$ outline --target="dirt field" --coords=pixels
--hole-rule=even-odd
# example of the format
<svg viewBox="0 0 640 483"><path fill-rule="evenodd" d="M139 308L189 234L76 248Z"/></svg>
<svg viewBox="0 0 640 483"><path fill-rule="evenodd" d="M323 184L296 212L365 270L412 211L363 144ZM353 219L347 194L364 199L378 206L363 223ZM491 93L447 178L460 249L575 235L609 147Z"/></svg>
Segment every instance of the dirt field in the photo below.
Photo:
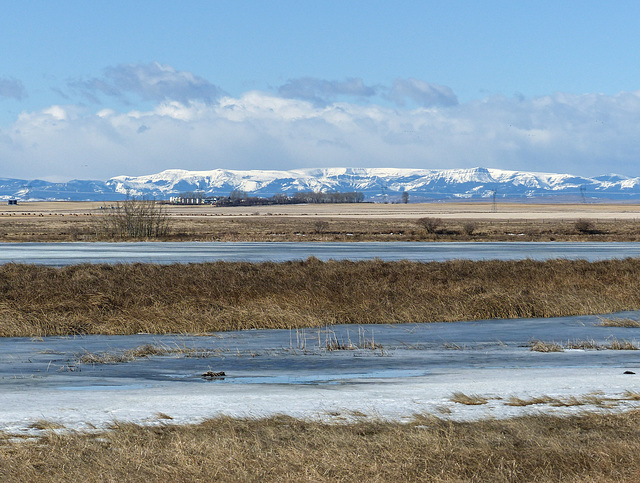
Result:
<svg viewBox="0 0 640 483"><path fill-rule="evenodd" d="M171 225L170 233L164 240L233 241L458 241L555 241L587 240L592 241L640 241L640 204L565 204L475 203L454 203L392 204L321 204L238 207L190 206L163 205ZM0 206L0 241L10 242L29 241L86 241L109 240L100 230L101 220L112 211L110 203L88 202L35 202ZM437 221L437 225L428 230L420 221L426 217ZM588 229L576 229L576 220L589 220Z"/></svg>

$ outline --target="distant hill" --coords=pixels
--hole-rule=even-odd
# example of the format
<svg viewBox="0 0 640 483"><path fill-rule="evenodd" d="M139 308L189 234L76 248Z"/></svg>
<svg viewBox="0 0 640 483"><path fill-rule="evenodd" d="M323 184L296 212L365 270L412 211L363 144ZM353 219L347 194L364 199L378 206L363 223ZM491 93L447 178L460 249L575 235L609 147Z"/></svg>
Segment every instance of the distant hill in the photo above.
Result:
<svg viewBox="0 0 640 483"><path fill-rule="evenodd" d="M203 192L205 196L226 196L236 189L249 195L269 197L279 193L291 194L298 191L349 192L357 191L363 193L366 201L399 201L403 191L409 192L409 201L493 199L494 193L497 199L522 200L544 198L549 201L612 200L640 200L640 178L609 174L591 178L563 174L541 173L483 168L459 169L334 168L280 171L268 170L245 171L217 169L206 171L166 170L157 174L142 176L117 176L106 181L88 180L74 180L64 183L54 183L38 180L0 179L0 199L37 200L93 200L97 201L125 199L127 195L131 196L164 199L186 192Z"/></svg>

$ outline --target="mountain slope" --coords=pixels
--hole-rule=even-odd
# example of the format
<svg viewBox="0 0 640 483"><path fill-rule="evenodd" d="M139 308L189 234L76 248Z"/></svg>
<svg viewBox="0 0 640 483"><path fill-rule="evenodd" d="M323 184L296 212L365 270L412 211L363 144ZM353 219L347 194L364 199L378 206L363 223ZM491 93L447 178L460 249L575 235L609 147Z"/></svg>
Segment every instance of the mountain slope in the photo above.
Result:
<svg viewBox="0 0 640 483"><path fill-rule="evenodd" d="M363 193L366 200L381 201L399 199L403 191L409 192L411 201L450 199L485 199L495 197L502 199L522 199L544 197L560 199L602 198L623 200L640 199L640 179L611 174L590 178L563 174L511 171L485 168L457 169L325 168L283 171L267 170L244 171L219 169L208 171L167 170L157 174L142 176L117 176L105 182L92 180L73 180L66 183L51 183L39 180L0 179L0 199L116 200L131 196L165 199L186 192L202 192L208 196L225 196L236 189L254 196L272 196L278 193L292 194L298 191L335 191L342 192L357 191Z"/></svg>

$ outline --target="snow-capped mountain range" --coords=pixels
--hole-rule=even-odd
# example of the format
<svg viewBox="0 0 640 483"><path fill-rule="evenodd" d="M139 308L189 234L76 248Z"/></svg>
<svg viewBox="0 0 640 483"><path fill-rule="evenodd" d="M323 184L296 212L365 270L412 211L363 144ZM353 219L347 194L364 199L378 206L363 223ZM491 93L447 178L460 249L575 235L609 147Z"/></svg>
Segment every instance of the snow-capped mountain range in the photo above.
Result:
<svg viewBox="0 0 640 483"><path fill-rule="evenodd" d="M292 194L298 191L347 192L357 191L363 193L367 201L398 201L404 191L408 192L410 201L487 199L495 196L500 199L521 200L544 197L551 200L572 201L591 199L630 200L640 199L640 178L611 174L591 178L562 174L526 172L485 168L455 169L338 168L325 168L282 171L268 170L245 171L218 169L207 171L166 170L158 174L141 176L117 176L106 181L86 180L74 180L64 183L55 183L38 180L0 179L0 199L37 200L119 200L128 196L164 199L187 192L202 192L206 196L226 196L236 189L252 196L270 197L278 193Z"/></svg>

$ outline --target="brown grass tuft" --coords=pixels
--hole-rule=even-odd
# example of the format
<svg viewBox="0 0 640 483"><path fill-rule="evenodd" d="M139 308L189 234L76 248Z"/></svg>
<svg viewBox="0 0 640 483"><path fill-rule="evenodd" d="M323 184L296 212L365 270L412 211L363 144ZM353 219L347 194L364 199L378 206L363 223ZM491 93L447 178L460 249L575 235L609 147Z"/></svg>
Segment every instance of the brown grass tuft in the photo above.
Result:
<svg viewBox="0 0 640 483"><path fill-rule="evenodd" d="M603 317L599 319L601 322L597 325L608 327L613 327L636 328L640 328L640 320L633 319L627 318L607 318Z"/></svg>
<svg viewBox="0 0 640 483"><path fill-rule="evenodd" d="M530 345L530 350L538 352L563 352L564 348L560 345L556 343L551 342L537 341L533 341Z"/></svg>
<svg viewBox="0 0 640 483"><path fill-rule="evenodd" d="M510 406L515 406L522 407L526 406L544 404L548 404L552 402L553 398L546 396L541 396L535 397L528 399L522 399L515 396L511 396L505 405Z"/></svg>
<svg viewBox="0 0 640 483"><path fill-rule="evenodd" d="M488 399L482 396L474 394L470 395L465 394L461 392L457 392L452 395L450 401L465 405L483 405L488 403Z"/></svg>
<svg viewBox="0 0 640 483"><path fill-rule="evenodd" d="M41 419L33 422L27 426L31 429L42 430L52 430L63 429L65 426L62 424L53 421Z"/></svg>
<svg viewBox="0 0 640 483"><path fill-rule="evenodd" d="M614 338L608 343L606 347L611 350L638 350L638 348L633 342L626 340L619 340Z"/></svg>

